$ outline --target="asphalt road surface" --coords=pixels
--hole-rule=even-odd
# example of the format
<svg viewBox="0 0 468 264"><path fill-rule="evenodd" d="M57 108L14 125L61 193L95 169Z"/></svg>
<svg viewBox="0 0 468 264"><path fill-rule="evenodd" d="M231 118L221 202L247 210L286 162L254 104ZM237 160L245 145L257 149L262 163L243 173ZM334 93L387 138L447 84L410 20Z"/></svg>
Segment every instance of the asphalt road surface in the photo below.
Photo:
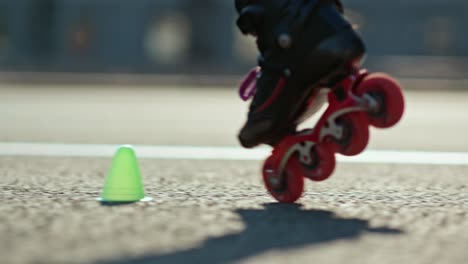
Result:
<svg viewBox="0 0 468 264"><path fill-rule="evenodd" d="M397 163L366 164L340 163L334 175L327 181L320 183L307 182L305 195L294 205L279 205L267 194L260 180L260 161L165 159L140 158L139 163L147 194L155 199L151 202L112 206L101 205L94 199L99 196L111 162L111 158L73 157L73 152L63 157L33 156L0 156L0 263L97 263L116 264L141 263L377 263L468 263L468 165L401 164ZM93 144L129 144L195 146L237 146L235 135L245 116L247 106L237 99L234 88L119 86L82 86L8 85L0 85L0 142L35 142ZM373 130L370 149L379 150L442 152L468 152L467 130L468 92L457 90L425 90L416 88L406 90L408 110L401 124L390 130Z"/></svg>

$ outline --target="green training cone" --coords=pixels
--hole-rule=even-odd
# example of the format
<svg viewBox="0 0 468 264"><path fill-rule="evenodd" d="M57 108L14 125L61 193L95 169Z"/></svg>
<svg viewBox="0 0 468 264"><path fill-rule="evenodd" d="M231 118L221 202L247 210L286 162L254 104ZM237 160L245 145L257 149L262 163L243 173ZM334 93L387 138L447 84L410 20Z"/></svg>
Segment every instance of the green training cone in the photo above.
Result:
<svg viewBox="0 0 468 264"><path fill-rule="evenodd" d="M152 199L145 196L143 185L136 156L132 147L127 145L119 147L113 159L110 171L107 177L101 197L97 200L104 202L118 203L123 202L121 203L142 201Z"/></svg>

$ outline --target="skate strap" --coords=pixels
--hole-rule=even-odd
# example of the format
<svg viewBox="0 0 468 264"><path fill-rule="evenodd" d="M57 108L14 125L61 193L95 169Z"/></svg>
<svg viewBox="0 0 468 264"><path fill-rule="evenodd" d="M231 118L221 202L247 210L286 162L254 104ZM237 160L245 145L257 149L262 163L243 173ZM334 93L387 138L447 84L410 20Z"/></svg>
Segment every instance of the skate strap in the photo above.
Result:
<svg viewBox="0 0 468 264"><path fill-rule="evenodd" d="M256 91L256 82L257 76L260 72L260 68L258 67L254 67L244 78L240 85L239 92L240 97L243 101L247 101L254 96L254 95Z"/></svg>

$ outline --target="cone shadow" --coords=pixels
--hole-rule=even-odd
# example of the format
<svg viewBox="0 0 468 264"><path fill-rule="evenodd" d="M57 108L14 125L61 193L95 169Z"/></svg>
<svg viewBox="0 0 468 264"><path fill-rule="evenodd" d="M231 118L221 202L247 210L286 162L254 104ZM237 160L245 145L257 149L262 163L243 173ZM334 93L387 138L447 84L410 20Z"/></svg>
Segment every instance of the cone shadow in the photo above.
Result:
<svg viewBox="0 0 468 264"><path fill-rule="evenodd" d="M99 201L100 205L107 207L113 207L129 205L136 203L134 202L113 202Z"/></svg>

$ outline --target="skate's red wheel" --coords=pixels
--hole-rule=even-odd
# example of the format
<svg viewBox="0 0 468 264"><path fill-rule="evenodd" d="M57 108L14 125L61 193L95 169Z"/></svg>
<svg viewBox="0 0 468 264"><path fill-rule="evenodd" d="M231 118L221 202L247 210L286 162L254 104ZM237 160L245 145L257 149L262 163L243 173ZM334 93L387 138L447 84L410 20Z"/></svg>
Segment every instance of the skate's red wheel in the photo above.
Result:
<svg viewBox="0 0 468 264"><path fill-rule="evenodd" d="M297 159L290 159L287 164L282 176L278 177L277 173L278 165L274 161L273 156L270 156L265 162L263 168L263 180L266 187L268 191L278 202L283 203L293 203L300 198L303 192L304 188L304 180L302 176L301 169Z"/></svg>
<svg viewBox="0 0 468 264"><path fill-rule="evenodd" d="M312 149L310 154L312 159L308 164L301 163L303 170L304 177L306 177L314 181L321 181L325 180L329 178L333 172L336 164L335 155L333 151L329 145L325 144L316 144Z"/></svg>
<svg viewBox="0 0 468 264"><path fill-rule="evenodd" d="M396 124L402 117L404 110L404 98L400 86L393 78L386 74L382 73L374 73L365 77L356 90L356 94L359 96L369 95L377 101L377 108L369 112L369 121L371 125L380 128L387 128Z"/></svg>
<svg viewBox="0 0 468 264"><path fill-rule="evenodd" d="M325 140L329 142L336 152L348 156L352 156L356 155L360 153L367 147L369 139L369 135L368 120L363 114L359 112L352 113L346 114L337 118L336 123L338 126L342 128L343 132L340 138L329 137Z"/></svg>

